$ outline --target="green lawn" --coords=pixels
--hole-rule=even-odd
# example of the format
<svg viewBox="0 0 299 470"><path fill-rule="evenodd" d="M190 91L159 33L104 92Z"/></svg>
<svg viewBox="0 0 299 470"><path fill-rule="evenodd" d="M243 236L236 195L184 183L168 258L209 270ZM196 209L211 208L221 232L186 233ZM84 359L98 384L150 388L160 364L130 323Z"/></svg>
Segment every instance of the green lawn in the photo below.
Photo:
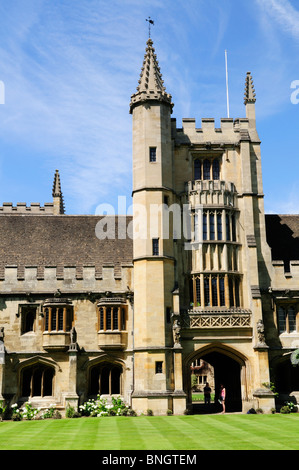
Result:
<svg viewBox="0 0 299 470"><path fill-rule="evenodd" d="M215 415L160 416L85 418L51 420L23 421L19 422L9 421L0 422L0 450L171 450L299 450L299 412L286 415L279 414L269 415L248 415L237 414Z"/></svg>

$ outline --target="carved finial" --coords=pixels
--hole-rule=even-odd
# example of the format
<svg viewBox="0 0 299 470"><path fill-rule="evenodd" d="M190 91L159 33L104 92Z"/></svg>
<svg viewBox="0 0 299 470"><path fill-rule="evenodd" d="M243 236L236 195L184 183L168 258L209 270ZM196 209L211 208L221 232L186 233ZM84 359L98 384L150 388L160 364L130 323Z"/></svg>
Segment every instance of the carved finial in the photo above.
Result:
<svg viewBox="0 0 299 470"><path fill-rule="evenodd" d="M245 84L244 102L245 106L247 103L255 103L256 101L256 96L252 77L250 72L247 72Z"/></svg>
<svg viewBox="0 0 299 470"><path fill-rule="evenodd" d="M58 197L62 195L61 188L60 179L59 170L56 170L54 177L54 180L52 194L53 197Z"/></svg>
<svg viewBox="0 0 299 470"><path fill-rule="evenodd" d="M132 110L135 105L148 99L166 103L173 107L172 98L166 91L156 54L153 46L153 42L150 37L147 41L146 49L139 79L136 93L131 96L130 111L132 114Z"/></svg>
<svg viewBox="0 0 299 470"><path fill-rule="evenodd" d="M54 180L52 194L53 198L57 199L58 197L59 203L59 208L57 213L62 214L64 214L65 211L63 197L61 189L60 177L59 172L57 169L54 176Z"/></svg>

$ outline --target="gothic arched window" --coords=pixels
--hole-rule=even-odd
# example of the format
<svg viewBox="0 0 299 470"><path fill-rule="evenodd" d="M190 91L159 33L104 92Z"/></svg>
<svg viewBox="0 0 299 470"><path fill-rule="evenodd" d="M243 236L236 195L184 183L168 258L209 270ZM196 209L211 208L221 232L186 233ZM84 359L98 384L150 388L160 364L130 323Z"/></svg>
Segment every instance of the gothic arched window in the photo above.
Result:
<svg viewBox="0 0 299 470"><path fill-rule="evenodd" d="M53 396L53 380L55 373L52 367L40 364L36 364L29 367L27 367L23 370L21 376L21 397L48 396Z"/></svg>
<svg viewBox="0 0 299 470"><path fill-rule="evenodd" d="M121 394L121 387L122 367L118 365L107 363L103 363L95 366L90 370L89 387L88 394L89 396L106 395Z"/></svg>

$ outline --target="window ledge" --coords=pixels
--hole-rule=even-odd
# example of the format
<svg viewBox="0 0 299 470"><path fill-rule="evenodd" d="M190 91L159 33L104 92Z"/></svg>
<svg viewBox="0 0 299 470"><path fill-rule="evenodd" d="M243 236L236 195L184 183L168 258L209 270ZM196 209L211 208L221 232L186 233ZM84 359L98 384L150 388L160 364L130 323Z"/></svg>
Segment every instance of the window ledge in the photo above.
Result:
<svg viewBox="0 0 299 470"><path fill-rule="evenodd" d="M100 330L98 333L98 347L101 349L123 349L126 347L127 343L127 337L128 335L126 331L112 330L105 330L107 331Z"/></svg>
<svg viewBox="0 0 299 470"><path fill-rule="evenodd" d="M43 348L47 350L61 350L63 351L68 349L70 345L71 340L70 339L70 332L58 331L45 331L43 334Z"/></svg>

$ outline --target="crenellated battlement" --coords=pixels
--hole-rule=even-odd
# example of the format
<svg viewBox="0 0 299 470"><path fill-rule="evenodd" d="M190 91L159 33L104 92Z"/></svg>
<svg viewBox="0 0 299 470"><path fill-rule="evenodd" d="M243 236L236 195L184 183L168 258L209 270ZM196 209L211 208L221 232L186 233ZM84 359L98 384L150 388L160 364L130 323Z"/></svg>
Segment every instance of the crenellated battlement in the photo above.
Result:
<svg viewBox="0 0 299 470"><path fill-rule="evenodd" d="M29 207L25 202L18 202L15 207L12 202L4 202L0 209L0 214L7 214L11 213L15 215L22 214L27 214L49 215L53 214L54 204L52 203L45 203L44 206L41 206L40 203L31 203Z"/></svg>
<svg viewBox="0 0 299 470"><path fill-rule="evenodd" d="M250 127L249 118L240 118L236 119L228 118L221 118L220 123L220 127L216 127L215 120L214 118L201 118L201 127L197 127L195 118L182 118L182 128L177 128L176 119L172 117L172 136L177 144L230 145L240 145L241 140L246 140L259 141L259 140L256 130Z"/></svg>
<svg viewBox="0 0 299 470"><path fill-rule="evenodd" d="M54 287L63 291L84 291L88 290L92 291L102 289L111 290L112 285L115 288L120 285L126 287L130 281L129 272L133 265L116 264L114 265L110 264L83 266L3 266L0 270L0 274L1 292L6 294L8 293L12 294L20 292L31 292L31 293L52 291Z"/></svg>

